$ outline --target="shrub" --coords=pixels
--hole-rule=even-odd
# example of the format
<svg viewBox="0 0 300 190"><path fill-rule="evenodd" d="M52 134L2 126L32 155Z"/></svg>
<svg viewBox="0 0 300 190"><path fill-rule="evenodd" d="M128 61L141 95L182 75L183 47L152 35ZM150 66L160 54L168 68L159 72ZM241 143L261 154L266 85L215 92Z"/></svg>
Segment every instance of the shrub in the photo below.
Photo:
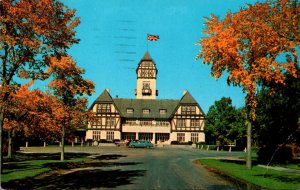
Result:
<svg viewBox="0 0 300 190"><path fill-rule="evenodd" d="M171 145L191 145L194 143L192 141L184 142L175 141L171 141Z"/></svg>
<svg viewBox="0 0 300 190"><path fill-rule="evenodd" d="M177 141L171 141L171 145L178 145L180 143Z"/></svg>
<svg viewBox="0 0 300 190"><path fill-rule="evenodd" d="M273 164L275 163L282 164L286 164L290 162L292 160L293 156L293 152L291 147L286 146L282 145L284 146L272 147L268 147L268 146L260 148L257 153L258 157L258 162L261 163L266 164L270 162Z"/></svg>

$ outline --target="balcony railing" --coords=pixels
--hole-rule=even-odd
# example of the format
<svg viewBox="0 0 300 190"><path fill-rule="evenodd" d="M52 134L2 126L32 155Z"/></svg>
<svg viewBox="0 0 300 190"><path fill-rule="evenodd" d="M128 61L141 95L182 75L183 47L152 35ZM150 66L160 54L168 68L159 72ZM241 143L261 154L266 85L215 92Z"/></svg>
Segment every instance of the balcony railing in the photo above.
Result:
<svg viewBox="0 0 300 190"><path fill-rule="evenodd" d="M150 89L142 89L142 94L145 95L151 95L152 94L152 90Z"/></svg>

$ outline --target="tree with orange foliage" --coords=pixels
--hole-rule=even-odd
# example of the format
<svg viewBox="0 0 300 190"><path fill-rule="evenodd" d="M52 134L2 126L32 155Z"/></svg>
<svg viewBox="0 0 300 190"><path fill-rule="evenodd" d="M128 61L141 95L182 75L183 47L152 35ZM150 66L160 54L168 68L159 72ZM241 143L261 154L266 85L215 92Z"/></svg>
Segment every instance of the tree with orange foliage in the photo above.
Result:
<svg viewBox="0 0 300 190"><path fill-rule="evenodd" d="M232 84L236 86L240 86L246 94L245 102L248 111L247 140L247 167L252 168L251 153L251 127L252 121L256 118L257 94L262 83L266 84L271 83L279 83L283 84L287 73L296 77L298 58L295 41L280 34L272 24L265 18L268 17L273 21L277 23L283 18L285 14L290 14L290 17L299 18L299 11L286 13L281 11L274 12L273 3L257 3L253 5L248 5L249 8L241 9L236 13L228 12L222 21L218 16L211 15L211 18L206 18L204 34L208 36L201 39L198 43L201 47L200 51L196 58L202 58L204 64L212 65L211 71L211 75L217 79L222 75L224 71L229 73L227 80L228 84ZM291 2L287 0L279 0L278 3L283 5L283 2ZM290 29L287 23L285 30ZM285 61L280 57L286 56ZM299 3L296 8L299 10Z"/></svg>
<svg viewBox="0 0 300 190"><path fill-rule="evenodd" d="M75 28L80 22L79 18L75 18L75 10L70 9L58 0L33 0L29 1L25 0L1 0L0 4L0 76L0 142L2 143L2 126L7 105L11 92L17 90L14 88L19 86L18 82L14 79L18 78L44 79L50 76L44 73L49 65L49 57L57 57L67 54L67 49L75 43L80 42L75 37ZM2 172L2 160L1 158L1 174ZM0 155L2 159L2 151ZM2 144L0 149L2 150Z"/></svg>
<svg viewBox="0 0 300 190"><path fill-rule="evenodd" d="M56 120L60 123L62 131L61 134L61 160L64 160L64 148L65 132L66 128L71 128L74 123L72 125L72 121L76 123L76 115L81 115L86 113L83 106L85 101L79 98L84 95L91 95L94 91L94 84L91 80L86 80L81 76L86 72L77 66L75 61L71 57L67 56L63 56L59 58L52 57L50 61L51 62L50 66L51 70L50 72L54 79L49 83L49 86L52 90L54 95L59 99L63 106L62 112L57 112L58 116ZM79 117L80 119L83 117Z"/></svg>
<svg viewBox="0 0 300 190"><path fill-rule="evenodd" d="M270 24L280 37L286 38L287 39L299 47L300 45L300 4L299 0L269 0L268 3L269 7L265 10L272 14L262 15L260 15L266 22Z"/></svg>
<svg viewBox="0 0 300 190"><path fill-rule="evenodd" d="M32 137L34 136L40 139L47 140L60 135L60 130L56 124L55 126L55 121L53 117L52 109L59 104L58 100L54 97L39 90L29 91L26 86L22 86L19 90L10 96L10 100L8 105L6 109L5 117L3 127L8 134L8 157L11 158L12 156L12 146L15 135L18 132L22 132L25 137Z"/></svg>

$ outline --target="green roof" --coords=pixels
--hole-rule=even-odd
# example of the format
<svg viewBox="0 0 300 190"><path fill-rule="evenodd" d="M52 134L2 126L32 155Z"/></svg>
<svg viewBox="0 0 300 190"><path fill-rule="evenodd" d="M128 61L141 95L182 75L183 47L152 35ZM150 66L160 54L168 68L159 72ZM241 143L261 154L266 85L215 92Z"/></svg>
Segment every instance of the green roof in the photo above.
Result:
<svg viewBox="0 0 300 190"><path fill-rule="evenodd" d="M105 89L96 100L95 102L113 102L113 100L109 93L107 89Z"/></svg>
<svg viewBox="0 0 300 190"><path fill-rule="evenodd" d="M179 100L156 100L150 99L152 100L142 99L114 99L114 102L117 107L121 113L120 113L122 117L131 118L137 118L166 119L170 118L177 107L179 103ZM161 114L159 111L163 109L167 111L165 114ZM127 109L133 109L133 113L127 113ZM142 111L147 109L151 111L150 112L146 114Z"/></svg>
<svg viewBox="0 0 300 190"><path fill-rule="evenodd" d="M195 100L191 94L187 91L186 92L180 101L181 104L197 104L198 105L197 101Z"/></svg>
<svg viewBox="0 0 300 190"><path fill-rule="evenodd" d="M184 95L180 100L162 99L134 99L112 98L108 91L109 90L104 90L96 100L92 104L89 109L91 110L95 104L100 103L113 103L116 107L116 108L120 113L121 117L136 119L140 118L149 119L162 119L162 120L171 118L177 109L179 105L185 104L189 104L196 105L200 108L201 112L204 113L200 106L188 91ZM127 109L133 109L133 113L127 113ZM160 110L166 110L166 113L162 114L161 115ZM143 113L143 110L149 110L149 113Z"/></svg>
<svg viewBox="0 0 300 190"><path fill-rule="evenodd" d="M109 103L113 102L113 100L109 93L107 89L105 89L92 104L89 108L90 111L96 103Z"/></svg>

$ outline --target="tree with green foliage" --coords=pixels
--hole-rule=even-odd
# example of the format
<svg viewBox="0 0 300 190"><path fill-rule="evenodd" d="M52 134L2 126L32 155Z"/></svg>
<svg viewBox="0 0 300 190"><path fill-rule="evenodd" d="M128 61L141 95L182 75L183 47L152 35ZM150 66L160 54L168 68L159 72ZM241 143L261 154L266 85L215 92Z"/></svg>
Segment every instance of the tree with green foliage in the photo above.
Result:
<svg viewBox="0 0 300 190"><path fill-rule="evenodd" d="M254 138L260 148L258 155L258 160L265 163L278 162L285 162L292 159L292 154L283 149L284 145L289 144L293 144L296 146L300 146L300 98L300 71L298 71L298 78L288 76L285 82L286 85L273 84L278 93L274 94L269 88L265 87L262 89L258 96L257 115L257 119L255 123L254 134Z"/></svg>
<svg viewBox="0 0 300 190"><path fill-rule="evenodd" d="M207 116L207 121L205 129L206 139L209 141L213 141L218 142L220 146L228 145L229 144L234 143L234 141L243 139L245 135L245 117L243 113L244 109L240 108L241 109L236 109L232 104L231 98L224 97L214 103L209 109Z"/></svg>

